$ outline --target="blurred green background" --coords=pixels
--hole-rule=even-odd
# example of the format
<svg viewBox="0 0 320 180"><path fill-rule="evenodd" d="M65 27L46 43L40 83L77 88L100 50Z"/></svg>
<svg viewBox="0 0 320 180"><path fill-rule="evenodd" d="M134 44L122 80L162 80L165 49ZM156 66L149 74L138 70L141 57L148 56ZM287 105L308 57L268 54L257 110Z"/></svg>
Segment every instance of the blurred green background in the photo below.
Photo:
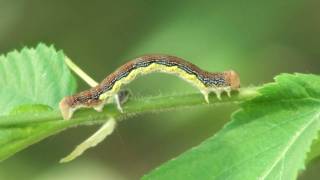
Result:
<svg viewBox="0 0 320 180"><path fill-rule="evenodd" d="M262 1L251 0L209 1L197 1L187 0L181 1L121 0L117 1L35 0L0 0L0 52L5 53L13 49L20 49L24 46L34 46L40 42L54 44L56 48L61 49L75 62L97 81L101 80L119 66L131 59L144 54L161 53L174 55L187 59L200 67L210 71L236 70L241 76L243 86L259 85L271 81L275 75L286 72L320 73L320 20L320 1L312 0L302 0L280 1L276 0ZM58 160L70 152L73 148L96 130L98 126L78 127L49 138L19 153L0 164L0 179L9 180L23 179L28 180L68 180L137 179L145 173L194 146L213 135L230 119L230 114L238 107L234 106L215 107L208 106L155 114L151 113L137 116L121 122L114 133L96 148L90 150L78 159L68 164L59 164ZM186 83L173 76L161 74L153 74L140 78L128 86L136 96L147 96L165 94L198 92ZM320 163L316 161L301 175L299 179L317 179L319 175ZM88 88L79 78L79 91Z"/></svg>

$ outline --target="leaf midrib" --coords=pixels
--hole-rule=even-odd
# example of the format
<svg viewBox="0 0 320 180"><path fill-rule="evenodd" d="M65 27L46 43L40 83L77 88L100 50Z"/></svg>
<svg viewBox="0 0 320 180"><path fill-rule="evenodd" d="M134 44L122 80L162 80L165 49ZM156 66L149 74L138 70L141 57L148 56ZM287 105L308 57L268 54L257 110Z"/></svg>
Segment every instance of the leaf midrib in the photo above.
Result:
<svg viewBox="0 0 320 180"><path fill-rule="evenodd" d="M218 177L222 176L222 174L227 172L236 167L242 166L241 165L241 164L254 158L259 155L260 155L268 150L272 149L273 148L277 147L282 144L277 144L275 145L270 147L257 154L253 154L255 155L250 157L251 158L244 159L244 160L239 162L232 166L226 169L222 172L221 172L218 174L216 174L216 177ZM318 112L318 110L313 110L315 111L311 111L307 113L306 114L308 115L313 114ZM297 117L293 118L295 119L291 119L291 121L295 121L293 120L298 118ZM273 129L271 128L272 129L268 129L268 131L270 131ZM290 121L286 121L285 123L289 122ZM302 117L304 116L299 116Z"/></svg>
<svg viewBox="0 0 320 180"><path fill-rule="evenodd" d="M309 122L298 131L294 134L294 135L290 140L288 144L287 144L285 149L279 153L279 154L272 165L263 172L259 179L265 179L272 171L281 160L285 157L287 153L290 149L295 143L301 136L309 126L315 122L319 117L320 116L320 112L319 110L314 112L316 113L314 116Z"/></svg>

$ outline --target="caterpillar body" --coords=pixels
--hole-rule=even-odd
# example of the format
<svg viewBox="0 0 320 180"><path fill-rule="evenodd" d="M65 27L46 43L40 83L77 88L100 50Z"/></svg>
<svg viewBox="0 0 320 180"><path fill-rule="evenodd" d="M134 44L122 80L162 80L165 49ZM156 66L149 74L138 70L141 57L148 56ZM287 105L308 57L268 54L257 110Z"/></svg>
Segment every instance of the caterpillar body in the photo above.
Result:
<svg viewBox="0 0 320 180"><path fill-rule="evenodd" d="M221 72L208 72L203 70L191 63L178 57L165 55L148 55L146 56L139 57L123 65L104 79L100 84L90 89L71 96L64 97L60 102L59 106L64 119L70 119L74 111L82 107L93 108L98 111L102 110L104 105L109 102L112 97L114 97L118 106L118 109L122 111L119 101L118 94L122 86L129 83L139 76L154 72L160 72L173 74L187 81L199 89L204 96L206 102L210 103L208 96L210 92L214 92L220 100L220 95L223 91L227 92L230 97L230 91L239 89L240 85L240 79L236 72L232 70Z"/></svg>

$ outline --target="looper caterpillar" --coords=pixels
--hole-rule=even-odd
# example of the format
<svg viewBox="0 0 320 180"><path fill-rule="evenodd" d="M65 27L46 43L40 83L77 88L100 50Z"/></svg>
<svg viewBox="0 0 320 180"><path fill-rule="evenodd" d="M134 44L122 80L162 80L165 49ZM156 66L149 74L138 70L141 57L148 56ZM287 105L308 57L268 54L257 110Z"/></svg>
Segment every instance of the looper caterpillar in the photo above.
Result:
<svg viewBox="0 0 320 180"><path fill-rule="evenodd" d="M208 72L203 70L189 62L177 57L165 55L148 55L146 56L142 56L130 61L123 65L104 79L100 84L90 89L71 96L64 97L60 102L60 109L65 120L66 119L70 119L74 111L82 107L93 108L98 111L102 111L104 104L109 102L112 97L114 97L117 104L118 109L122 111L120 100L118 94L122 86L131 82L138 76L154 72L160 72L173 74L187 81L199 89L204 96L205 100L209 103L209 99L208 97L210 92L214 92L220 100L220 96L223 91L227 92L230 97L231 90L238 90L240 86L240 79L236 72L232 70L221 72Z"/></svg>

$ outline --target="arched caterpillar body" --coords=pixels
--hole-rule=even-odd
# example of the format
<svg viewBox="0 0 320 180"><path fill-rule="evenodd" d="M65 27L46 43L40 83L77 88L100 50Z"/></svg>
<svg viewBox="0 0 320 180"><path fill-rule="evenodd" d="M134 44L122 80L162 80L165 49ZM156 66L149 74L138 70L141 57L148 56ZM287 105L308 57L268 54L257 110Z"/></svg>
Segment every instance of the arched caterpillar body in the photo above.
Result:
<svg viewBox="0 0 320 180"><path fill-rule="evenodd" d="M60 103L60 109L65 120L66 119L70 119L75 110L82 107L93 108L98 111L101 111L103 107L108 101L112 97L116 96L122 86L129 83L138 76L154 72L162 72L176 75L190 83L199 89L204 96L205 100L209 103L208 96L210 92L215 92L220 100L220 92L226 91L230 95L230 90L237 90L240 86L240 80L238 75L233 70L213 73L202 70L193 64L177 57L164 55L149 55L145 56L139 57L123 65L114 72L108 76L98 85L90 89L71 96L64 97ZM119 99L115 98L118 104Z"/></svg>

